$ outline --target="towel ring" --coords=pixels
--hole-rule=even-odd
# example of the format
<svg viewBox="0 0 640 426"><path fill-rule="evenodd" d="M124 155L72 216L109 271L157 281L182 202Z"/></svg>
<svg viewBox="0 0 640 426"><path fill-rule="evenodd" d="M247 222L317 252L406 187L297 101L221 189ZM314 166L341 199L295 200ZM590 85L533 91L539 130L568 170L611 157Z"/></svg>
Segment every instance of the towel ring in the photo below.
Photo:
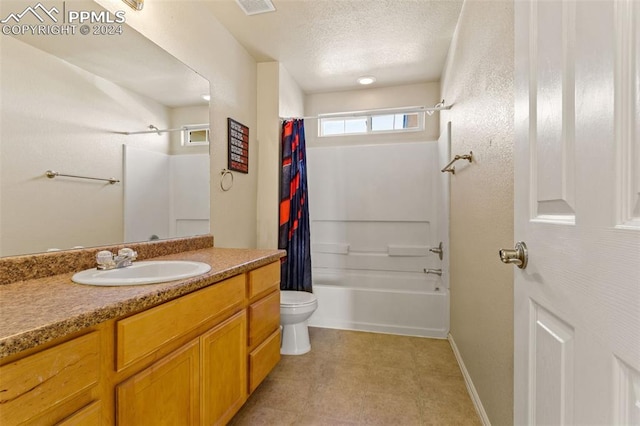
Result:
<svg viewBox="0 0 640 426"><path fill-rule="evenodd" d="M232 188L234 180L234 176L230 170L226 169L222 169L221 174L220 186L222 191L225 192L229 191ZM230 179L226 180L229 182L228 185L225 185L225 177L230 175Z"/></svg>

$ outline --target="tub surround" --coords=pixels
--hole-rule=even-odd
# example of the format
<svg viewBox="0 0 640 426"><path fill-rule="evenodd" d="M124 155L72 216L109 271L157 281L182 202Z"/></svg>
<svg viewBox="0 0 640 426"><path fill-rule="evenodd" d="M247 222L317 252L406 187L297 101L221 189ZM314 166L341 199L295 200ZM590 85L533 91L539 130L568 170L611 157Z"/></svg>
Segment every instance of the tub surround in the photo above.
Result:
<svg viewBox="0 0 640 426"><path fill-rule="evenodd" d="M72 273L95 266L95 252L104 249L116 250L124 245L12 257L0 259L0 275L5 285L0 285L0 359L10 356L109 320L147 309L234 276L268 264L277 260L285 254L281 250L228 249L212 247L213 237L208 236L128 245L139 253L138 259L188 260L209 263L212 268L210 272L196 277L164 283L138 286L114 287L102 287L77 284L71 281Z"/></svg>

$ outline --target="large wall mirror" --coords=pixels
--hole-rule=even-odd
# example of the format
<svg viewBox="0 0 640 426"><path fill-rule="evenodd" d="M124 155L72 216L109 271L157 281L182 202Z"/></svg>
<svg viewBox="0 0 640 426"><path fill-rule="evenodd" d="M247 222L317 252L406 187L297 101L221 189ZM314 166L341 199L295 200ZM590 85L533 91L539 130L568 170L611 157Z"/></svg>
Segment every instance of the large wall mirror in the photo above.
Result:
<svg viewBox="0 0 640 426"><path fill-rule="evenodd" d="M203 234L209 233L209 146L207 142L209 121L209 82L123 22L121 32L107 34L81 33L79 24L73 34L41 34L19 33L24 24L43 24L26 8L34 6L34 2L1 0L0 20L17 29L3 29L0 39L0 256L5 256ZM93 1L43 2L51 13L73 10L105 11ZM61 176L50 178L45 175L50 170L62 174L119 180L114 184L104 181Z"/></svg>

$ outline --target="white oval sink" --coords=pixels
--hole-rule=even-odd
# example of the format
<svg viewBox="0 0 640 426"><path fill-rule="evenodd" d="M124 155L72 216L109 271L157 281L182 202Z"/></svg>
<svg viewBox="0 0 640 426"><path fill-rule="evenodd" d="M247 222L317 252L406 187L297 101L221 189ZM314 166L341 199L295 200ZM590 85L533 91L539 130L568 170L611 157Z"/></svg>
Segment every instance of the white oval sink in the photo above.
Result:
<svg viewBox="0 0 640 426"><path fill-rule="evenodd" d="M100 286L126 286L159 283L188 278L203 274L211 270L211 266L203 262L185 261L178 260L174 261L143 261L135 262L130 266L118 269L104 270L90 269L79 272L73 275L72 279L75 283Z"/></svg>

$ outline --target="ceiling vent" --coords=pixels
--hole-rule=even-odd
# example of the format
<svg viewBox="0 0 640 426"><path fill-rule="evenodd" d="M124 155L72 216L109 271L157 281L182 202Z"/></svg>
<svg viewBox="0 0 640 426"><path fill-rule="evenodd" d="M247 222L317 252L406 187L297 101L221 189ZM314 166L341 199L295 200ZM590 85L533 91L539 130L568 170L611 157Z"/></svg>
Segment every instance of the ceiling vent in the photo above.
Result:
<svg viewBox="0 0 640 426"><path fill-rule="evenodd" d="M270 0L236 0L236 1L243 11L248 15L253 15L275 11L275 7Z"/></svg>

